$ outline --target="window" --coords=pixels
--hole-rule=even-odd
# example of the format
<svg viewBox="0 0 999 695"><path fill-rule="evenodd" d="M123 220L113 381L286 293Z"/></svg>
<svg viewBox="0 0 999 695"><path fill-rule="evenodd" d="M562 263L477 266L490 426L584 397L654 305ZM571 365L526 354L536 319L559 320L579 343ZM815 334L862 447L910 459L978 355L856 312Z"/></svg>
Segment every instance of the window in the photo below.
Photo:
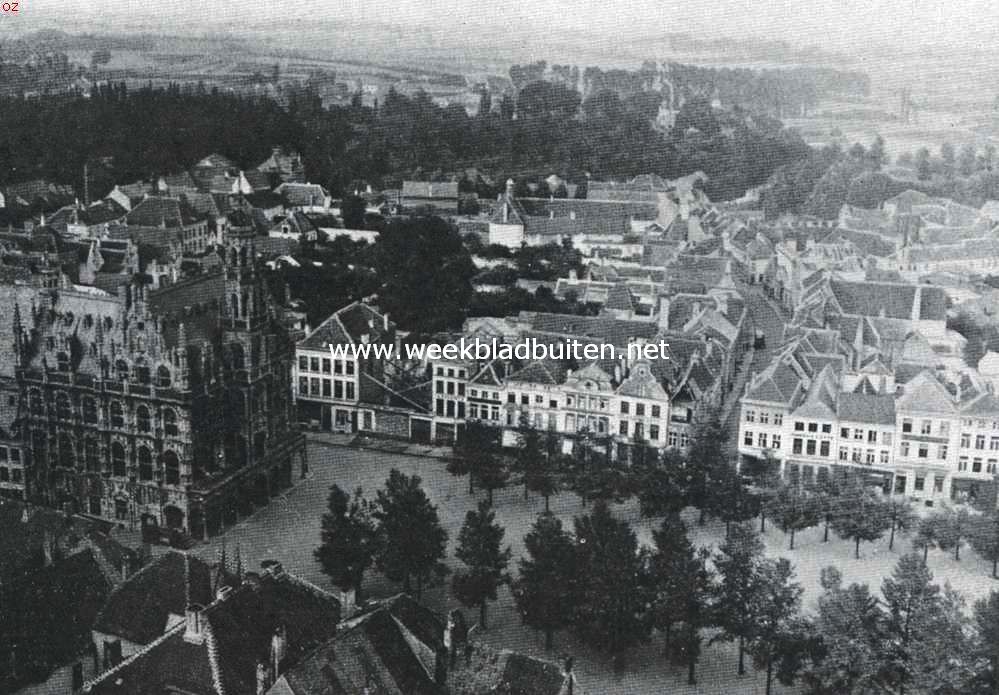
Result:
<svg viewBox="0 0 999 695"><path fill-rule="evenodd" d="M902 441L900 448L902 457L909 457L909 449L910 447L909 442Z"/></svg>
<svg viewBox="0 0 999 695"><path fill-rule="evenodd" d="M794 430L797 431L804 431L804 423L800 421L796 421L794 424Z"/></svg>
<svg viewBox="0 0 999 695"><path fill-rule="evenodd" d="M163 455L163 460L165 472L165 482L169 485L180 485L180 469L178 457L173 451L167 450Z"/></svg>
<svg viewBox="0 0 999 695"><path fill-rule="evenodd" d="M83 419L85 423L92 424L96 423L98 421L98 417L96 401L90 397L84 397L82 401L82 405Z"/></svg>
<svg viewBox="0 0 999 695"><path fill-rule="evenodd" d="M659 440L659 426L654 424L649 426L649 436L650 440Z"/></svg>
<svg viewBox="0 0 999 695"><path fill-rule="evenodd" d="M56 403L57 417L64 419L67 419L71 417L72 411L69 396L63 392L58 392L56 399Z"/></svg>
<svg viewBox="0 0 999 695"><path fill-rule="evenodd" d="M942 476L934 476L934 493L942 493L943 489L944 479Z"/></svg>
<svg viewBox="0 0 999 695"><path fill-rule="evenodd" d="M120 477L126 476L125 451L122 445L118 442L113 442L111 446L111 451L112 469L113 475Z"/></svg>
<svg viewBox="0 0 999 695"><path fill-rule="evenodd" d="M644 427L643 423L635 423L634 430L634 439L642 439L644 436Z"/></svg>
<svg viewBox="0 0 999 695"><path fill-rule="evenodd" d="M948 446L944 444L937 447L937 458L944 461L947 457L948 451Z"/></svg>
<svg viewBox="0 0 999 695"><path fill-rule="evenodd" d="M619 431L620 435L624 436L628 436L628 422L623 420L620 424Z"/></svg>
<svg viewBox="0 0 999 695"><path fill-rule="evenodd" d="M121 428L124 426L124 416L122 404L114 400L110 405L110 419L112 427Z"/></svg>
<svg viewBox="0 0 999 695"><path fill-rule="evenodd" d="M913 424L912 420L908 418L904 418L902 422L902 429L903 433L911 433Z"/></svg>
<svg viewBox="0 0 999 695"><path fill-rule="evenodd" d="M917 454L918 458L924 458L922 459L928 458L929 452L929 446L925 443L921 442L918 446Z"/></svg>
<svg viewBox="0 0 999 695"><path fill-rule="evenodd" d="M853 436L854 440L861 441L864 437L864 433L863 429L855 428L853 432Z"/></svg>
<svg viewBox="0 0 999 695"><path fill-rule="evenodd" d="M949 436L949 423L945 421L941 421L938 426L939 436L944 437Z"/></svg>
<svg viewBox="0 0 999 695"><path fill-rule="evenodd" d="M781 444L781 434L773 434L771 440L773 449L779 449Z"/></svg>
<svg viewBox="0 0 999 695"><path fill-rule="evenodd" d="M640 403L636 403L635 410L635 415L639 417L644 417L645 414L644 409L644 404Z"/></svg>
<svg viewBox="0 0 999 695"><path fill-rule="evenodd" d="M140 384L147 385L151 382L150 370L143 359L141 358L136 361L136 378Z"/></svg>
<svg viewBox="0 0 999 695"><path fill-rule="evenodd" d="M757 446L762 448L766 448L767 444L767 433L759 433L757 437Z"/></svg>
<svg viewBox="0 0 999 695"><path fill-rule="evenodd" d="M169 388L172 384L172 376L170 370L165 366L160 366L157 371L157 376L158 386L161 388Z"/></svg>
<svg viewBox="0 0 999 695"><path fill-rule="evenodd" d="M990 437L989 445L989 449L994 451L999 450L999 437Z"/></svg>
<svg viewBox="0 0 999 695"><path fill-rule="evenodd" d="M977 435L975 439L975 449L980 450L985 450L985 435Z"/></svg>
<svg viewBox="0 0 999 695"><path fill-rule="evenodd" d="M961 448L970 448L971 444L971 439L970 434L962 434L960 444Z"/></svg>
<svg viewBox="0 0 999 695"><path fill-rule="evenodd" d="M308 395L308 377L299 377L298 384L298 391L299 395L306 396Z"/></svg>
<svg viewBox="0 0 999 695"><path fill-rule="evenodd" d="M317 377L310 377L310 396L319 396L321 391L320 379Z"/></svg>
<svg viewBox="0 0 999 695"><path fill-rule="evenodd" d="M759 415L759 422L762 424L769 424L769 413L766 411L761 411Z"/></svg>
<svg viewBox="0 0 999 695"><path fill-rule="evenodd" d="M867 439L868 443L872 443L872 444L877 442L877 430L868 430L867 435Z"/></svg>
<svg viewBox="0 0 999 695"><path fill-rule="evenodd" d="M328 398L332 397L332 387L330 379L322 379L322 396Z"/></svg>
<svg viewBox="0 0 999 695"><path fill-rule="evenodd" d="M343 380L334 380L333 387L334 385L334 399L343 399Z"/></svg>
<svg viewBox="0 0 999 695"><path fill-rule="evenodd" d="M967 471L968 465L968 457L964 456L959 457L958 470L962 472Z"/></svg>
<svg viewBox="0 0 999 695"><path fill-rule="evenodd" d="M316 357L310 357L310 371L318 373L320 370L320 358Z"/></svg>
<svg viewBox="0 0 999 695"><path fill-rule="evenodd" d="M893 443L893 434L890 432L882 432L882 444L889 446Z"/></svg>
<svg viewBox="0 0 999 695"><path fill-rule="evenodd" d="M987 463L986 471L991 474L996 474L997 464L997 459L989 459Z"/></svg>
<svg viewBox="0 0 999 695"><path fill-rule="evenodd" d="M549 408L553 409L557 409L558 407L558 401L555 399L550 399L549 402Z"/></svg>
<svg viewBox="0 0 999 695"><path fill-rule="evenodd" d="M58 449L59 465L66 468L72 468L74 465L74 453L73 444L68 435L63 434L59 436L58 445Z"/></svg>
<svg viewBox="0 0 999 695"><path fill-rule="evenodd" d="M753 446L754 439L753 432L747 430L744 433L744 445L749 446ZM675 433L671 433L672 436L675 437Z"/></svg>
<svg viewBox="0 0 999 695"><path fill-rule="evenodd" d="M353 361L345 361L345 369L346 375L354 375L355 371L355 365Z"/></svg>
<svg viewBox="0 0 999 695"><path fill-rule="evenodd" d="M147 433L151 430L151 421L149 409L144 405L138 407L136 411L136 422L137 428L140 432Z"/></svg>
<svg viewBox="0 0 999 695"><path fill-rule="evenodd" d="M817 423L813 422L809 422L811 423L808 423L808 431L813 433L818 431L818 427Z"/></svg>
<svg viewBox="0 0 999 695"><path fill-rule="evenodd" d="M68 354L64 352L59 352L57 355L57 367L58 371L63 372L69 371L70 365L70 359Z"/></svg>
<svg viewBox="0 0 999 695"><path fill-rule="evenodd" d="M651 405L651 416L654 418L661 418L661 407L658 405Z"/></svg>
<svg viewBox="0 0 999 695"><path fill-rule="evenodd" d="M322 374L331 374L331 360L328 358L322 358Z"/></svg>
<svg viewBox="0 0 999 695"><path fill-rule="evenodd" d="M454 382L448 381L446 384L446 393L449 395L455 395L455 386Z"/></svg>
<svg viewBox="0 0 999 695"><path fill-rule="evenodd" d="M917 476L914 482L914 489L916 492L920 492L924 491L925 485L925 477Z"/></svg>
<svg viewBox="0 0 999 695"><path fill-rule="evenodd" d="M151 481L153 477L153 473L152 458L149 449L145 447L140 447L137 452L137 456L139 469L139 481Z"/></svg>
<svg viewBox="0 0 999 695"><path fill-rule="evenodd" d="M802 453L803 445L803 440L800 438L794 438L792 444L792 453L799 455Z"/></svg>
<svg viewBox="0 0 999 695"><path fill-rule="evenodd" d="M923 420L921 423L921 434L926 436L931 435L932 431L932 421L928 420Z"/></svg>
<svg viewBox="0 0 999 695"><path fill-rule="evenodd" d="M850 429L846 427L841 427L840 437L844 439L849 439L850 435Z"/></svg>
<svg viewBox="0 0 999 695"><path fill-rule="evenodd" d="M457 392L459 396L464 396L466 387L465 383L457 383ZM539 403L543 403L543 398L539 396L537 399Z"/></svg>
<svg viewBox="0 0 999 695"><path fill-rule="evenodd" d="M875 450L871 449L867 449L865 455L865 461L867 465L871 465L875 463Z"/></svg>
<svg viewBox="0 0 999 695"><path fill-rule="evenodd" d="M810 456L814 456L816 452L816 441L812 439L808 439L806 442L806 453Z"/></svg>
<svg viewBox="0 0 999 695"><path fill-rule="evenodd" d="M36 389L32 389L29 393L28 397L29 403L29 408L32 414L36 415L40 415L44 414L44 402L40 391Z"/></svg>
<svg viewBox="0 0 999 695"><path fill-rule="evenodd" d="M621 414L629 414L629 410L630 410L628 401L621 401L620 406L620 410ZM753 420L748 420L751 421Z"/></svg>
<svg viewBox="0 0 999 695"><path fill-rule="evenodd" d="M884 465L889 464L889 452L886 450L881 450L880 455L880 463Z"/></svg>
<svg viewBox="0 0 999 695"><path fill-rule="evenodd" d="M515 404L516 400L516 395L513 393L508 393L507 396L507 402L511 404ZM570 399L570 403L569 403L571 406L571 396Z"/></svg>
<svg viewBox="0 0 999 695"><path fill-rule="evenodd" d="M677 447L677 434L673 431L669 431L667 436L668 442L668 447ZM752 436L750 432L750 446L752 441Z"/></svg>
<svg viewBox="0 0 999 695"><path fill-rule="evenodd" d="M831 434L832 429L832 425L828 423L824 423L826 424L823 424L821 429L822 433L827 434Z"/></svg>
<svg viewBox="0 0 999 695"><path fill-rule="evenodd" d="M335 360L333 365L334 369L334 374L339 375L343 375L343 361L339 360ZM439 368L437 370L437 375L442 377L443 373L443 369Z"/></svg>
<svg viewBox="0 0 999 695"><path fill-rule="evenodd" d="M972 460L972 466L971 473L980 473L982 468L982 459L977 457Z"/></svg>
<svg viewBox="0 0 999 695"><path fill-rule="evenodd" d="M782 424L783 415L780 413L775 413L773 417L773 424L777 426L781 426Z"/></svg>
<svg viewBox="0 0 999 695"><path fill-rule="evenodd" d="M825 440L820 442L820 456L827 457L830 455L830 442Z"/></svg>
<svg viewBox="0 0 999 695"><path fill-rule="evenodd" d="M346 399L351 400L355 400L355 384L352 382L346 382Z"/></svg>
<svg viewBox="0 0 999 695"><path fill-rule="evenodd" d="M308 371L308 358L301 354L298 358L298 366L300 371Z"/></svg>
<svg viewBox="0 0 999 695"><path fill-rule="evenodd" d="M167 436L176 436L178 433L178 429L176 419L176 414L174 410L166 407L163 412L164 431Z"/></svg>

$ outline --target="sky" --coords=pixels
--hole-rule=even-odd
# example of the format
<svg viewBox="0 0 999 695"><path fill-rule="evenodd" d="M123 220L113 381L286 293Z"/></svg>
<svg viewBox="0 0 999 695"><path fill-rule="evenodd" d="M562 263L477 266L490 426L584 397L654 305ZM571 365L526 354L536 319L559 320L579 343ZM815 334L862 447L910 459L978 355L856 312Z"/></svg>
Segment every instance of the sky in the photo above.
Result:
<svg viewBox="0 0 999 695"><path fill-rule="evenodd" d="M513 0L476 2L449 0L391 0L384 2L354 0L176 0L21 0L22 13L16 18L0 16L0 24L11 21L30 22L33 17L64 18L70 31L76 22L100 22L112 29L117 18L161 21L171 29L217 26L227 22L235 26L248 22L324 19L387 22L405 26L423 24L460 35L465 31L517 32L519 26L531 27L534 34L549 35L556 40L585 33L620 40L662 32L688 33L708 37L758 37L783 40L796 45L817 45L826 49L853 51L867 47L912 48L926 43L980 48L992 43L999 32L999 2L988 0L630 0Z"/></svg>

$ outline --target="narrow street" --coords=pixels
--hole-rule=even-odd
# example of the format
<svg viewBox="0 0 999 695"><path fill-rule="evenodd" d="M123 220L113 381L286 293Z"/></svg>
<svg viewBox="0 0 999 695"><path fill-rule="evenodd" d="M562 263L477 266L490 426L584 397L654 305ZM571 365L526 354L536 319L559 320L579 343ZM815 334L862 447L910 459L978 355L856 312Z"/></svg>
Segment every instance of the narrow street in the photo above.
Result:
<svg viewBox="0 0 999 695"><path fill-rule="evenodd" d="M749 312L748 320L752 323L751 331L762 330L765 337L765 346L761 349L753 351L749 368L743 366L735 387L728 397L729 401L736 401L742 396L746 384L754 372L761 372L771 360L783 334L784 319L764 296L761 287L740 284L740 289L746 301ZM727 415L723 423L729 445L733 451L737 448L737 441L740 410L737 403L730 405L726 402Z"/></svg>

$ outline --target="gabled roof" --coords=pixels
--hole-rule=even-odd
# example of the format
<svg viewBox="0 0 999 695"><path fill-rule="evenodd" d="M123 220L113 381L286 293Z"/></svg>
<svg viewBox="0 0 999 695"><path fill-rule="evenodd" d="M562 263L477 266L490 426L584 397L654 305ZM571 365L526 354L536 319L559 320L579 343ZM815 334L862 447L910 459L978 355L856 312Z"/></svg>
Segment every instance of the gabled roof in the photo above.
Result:
<svg viewBox="0 0 999 695"><path fill-rule="evenodd" d="M178 198L155 196L149 196L131 210L126 216L126 223L131 226L154 227L177 227L195 222L196 218L189 206Z"/></svg>
<svg viewBox="0 0 999 695"><path fill-rule="evenodd" d="M458 199L458 182L433 182L411 181L403 181L402 193L403 197L434 199Z"/></svg>
<svg viewBox="0 0 999 695"><path fill-rule="evenodd" d="M537 360L529 363L524 367L508 376L507 382L519 382L549 385L557 385L565 382L565 369L557 363L549 360Z"/></svg>
<svg viewBox="0 0 999 695"><path fill-rule="evenodd" d="M322 207L329 197L328 192L321 186L317 184L282 183L274 192L282 197L286 205L292 207Z"/></svg>
<svg viewBox="0 0 999 695"><path fill-rule="evenodd" d="M625 283L617 283L608 290L604 307L609 310L626 311L635 311L635 304L632 295L630 291Z"/></svg>
<svg viewBox="0 0 999 695"><path fill-rule="evenodd" d="M329 350L329 345L350 344L361 344L363 336L367 335L369 343L376 343L394 335L395 324L388 320L387 316L380 313L370 306L360 302L354 302L336 312L317 327L297 345L302 348L318 350Z"/></svg>
<svg viewBox="0 0 999 695"><path fill-rule="evenodd" d="M120 637L136 644L148 644L162 635L166 629L171 616L183 616L189 601L202 605L210 603L213 597L211 568L201 560L178 551L171 551L147 565L112 593L97 617L94 627L99 632Z"/></svg>
<svg viewBox="0 0 999 695"><path fill-rule="evenodd" d="M952 396L947 390L929 370L924 368L905 385L903 393L896 401L896 411L936 412L950 414L954 414L956 410Z"/></svg>
<svg viewBox="0 0 999 695"><path fill-rule="evenodd" d="M617 391L617 395L630 397L668 401L668 395L650 370L648 364L640 362L633 367L628 375L622 382Z"/></svg>
<svg viewBox="0 0 999 695"><path fill-rule="evenodd" d="M839 394L837 414L840 420L872 424L895 425L895 401L893 395L875 395L854 392Z"/></svg>

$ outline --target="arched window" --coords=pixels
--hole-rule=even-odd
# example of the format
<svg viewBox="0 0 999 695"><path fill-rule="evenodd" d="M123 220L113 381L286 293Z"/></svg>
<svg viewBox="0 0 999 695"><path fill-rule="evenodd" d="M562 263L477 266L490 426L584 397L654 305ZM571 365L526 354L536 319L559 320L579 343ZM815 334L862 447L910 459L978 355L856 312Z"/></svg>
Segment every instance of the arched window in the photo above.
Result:
<svg viewBox="0 0 999 695"><path fill-rule="evenodd" d="M145 406L139 406L136 411L136 420L137 428L140 432L147 433L151 430L151 421L149 409Z"/></svg>
<svg viewBox="0 0 999 695"><path fill-rule="evenodd" d="M86 437L84 441L84 455L87 472L99 472L99 463L98 450L96 440L92 437Z"/></svg>
<svg viewBox="0 0 999 695"><path fill-rule="evenodd" d="M69 396L64 392L58 392L56 399L56 403L57 417L64 419L70 418L72 414L72 410Z"/></svg>
<svg viewBox="0 0 999 695"><path fill-rule="evenodd" d="M178 430L175 410L168 408L163 411L164 432L168 436L175 436L178 434Z"/></svg>
<svg viewBox="0 0 999 695"><path fill-rule="evenodd" d="M44 403L41 392L37 389L32 389L29 393L28 397L30 412L35 415L44 415Z"/></svg>
<svg viewBox="0 0 999 695"><path fill-rule="evenodd" d="M136 378L139 383L145 385L150 383L151 379L150 370L143 358L139 358L135 364Z"/></svg>
<svg viewBox="0 0 999 695"><path fill-rule="evenodd" d="M114 401L110 404L110 422L112 427L119 428L124 427L124 413L123 408L120 402Z"/></svg>
<svg viewBox="0 0 999 695"><path fill-rule="evenodd" d="M98 414L96 402L92 397L83 397L82 404L83 418L85 423L93 424L98 422Z"/></svg>
<svg viewBox="0 0 999 695"><path fill-rule="evenodd" d="M157 375L157 380L159 388L169 388L172 384L172 376L168 367L162 365L158 368Z"/></svg>
<svg viewBox="0 0 999 695"><path fill-rule="evenodd" d="M72 441L68 435L64 434L59 436L58 445L58 451L59 465L66 468L72 468L74 465L74 453Z"/></svg>
<svg viewBox="0 0 999 695"><path fill-rule="evenodd" d="M69 355L65 352L58 352L57 355L57 365L58 371L63 372L69 371L70 367L70 359Z"/></svg>
<svg viewBox="0 0 999 695"><path fill-rule="evenodd" d="M128 380L129 376L129 368L127 362L120 359L115 362L115 369L118 379L124 381Z"/></svg>
<svg viewBox="0 0 999 695"><path fill-rule="evenodd" d="M180 485L180 467L178 457L173 451L167 450L163 455L163 459L165 470L165 482L169 485Z"/></svg>
<svg viewBox="0 0 999 695"><path fill-rule="evenodd" d="M112 471L114 476L123 477L126 475L125 451L121 443L117 442L113 442L111 446L111 451Z"/></svg>
<svg viewBox="0 0 999 695"><path fill-rule="evenodd" d="M255 433L254 438L254 454L258 459L263 457L266 451L266 447L267 433L264 431Z"/></svg>
<svg viewBox="0 0 999 695"><path fill-rule="evenodd" d="M152 457L149 449L143 446L138 448L137 455L139 471L139 480L144 481L150 481L153 477L153 470Z"/></svg>

